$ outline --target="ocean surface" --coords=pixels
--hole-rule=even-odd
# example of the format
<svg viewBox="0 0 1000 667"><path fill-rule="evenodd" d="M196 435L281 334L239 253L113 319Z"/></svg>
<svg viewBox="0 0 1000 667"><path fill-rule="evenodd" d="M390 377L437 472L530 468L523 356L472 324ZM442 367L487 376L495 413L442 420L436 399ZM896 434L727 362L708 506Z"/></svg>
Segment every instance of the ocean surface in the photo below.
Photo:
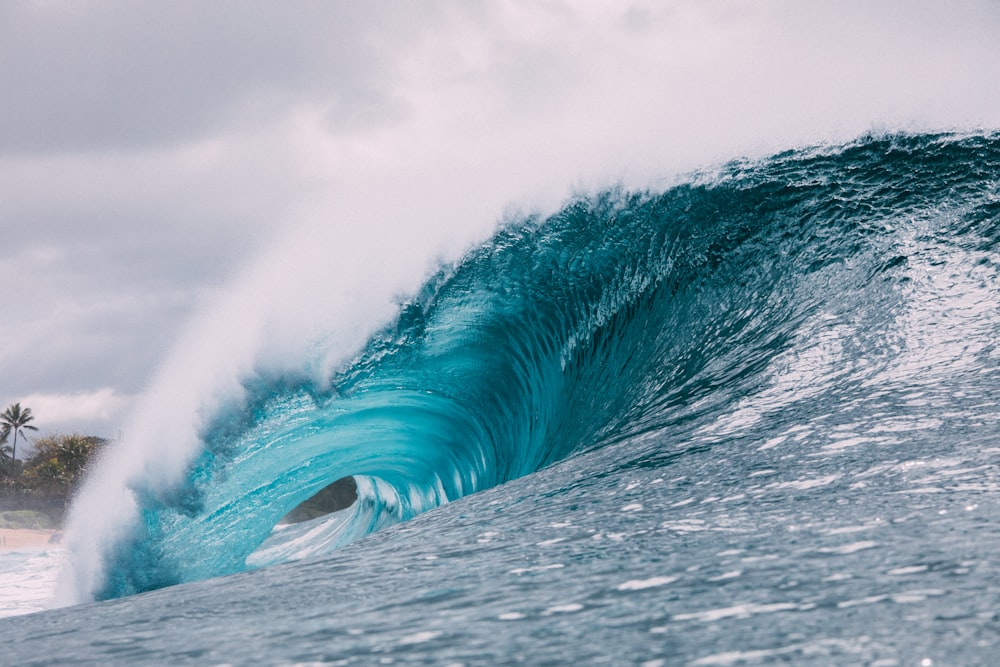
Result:
<svg viewBox="0 0 1000 667"><path fill-rule="evenodd" d="M22 615L44 610L50 607L56 595L59 573L65 562L66 553L60 548L49 547L44 549L11 550L0 552L0 618ZM0 664L4 664L1 658Z"/></svg>
<svg viewBox="0 0 1000 667"><path fill-rule="evenodd" d="M394 320L324 387L294 373L242 377L243 400L217 409L200 434L202 448L184 478L165 491L155 474L130 480L136 510L98 545L99 565L80 569L71 584L96 601L0 620L0 663L14 665L128 664L269 665L467 664L824 665L988 665L1000 654L1000 134L873 135L845 145L806 148L702 172L661 191L611 190L579 196L553 215L508 219L494 237L413 290ZM353 475L360 497L351 507L304 523L275 527L283 516L331 482Z"/></svg>

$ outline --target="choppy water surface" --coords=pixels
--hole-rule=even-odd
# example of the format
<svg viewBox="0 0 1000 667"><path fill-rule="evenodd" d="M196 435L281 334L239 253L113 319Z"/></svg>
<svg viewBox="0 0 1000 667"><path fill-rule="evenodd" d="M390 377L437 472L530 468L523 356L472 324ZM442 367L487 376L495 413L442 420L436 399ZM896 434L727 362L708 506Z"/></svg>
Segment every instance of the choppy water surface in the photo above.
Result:
<svg viewBox="0 0 1000 667"><path fill-rule="evenodd" d="M0 552L0 618L26 614L44 610L51 606L56 593L58 573L65 561L65 553L60 549L49 548L42 550L15 550Z"/></svg>

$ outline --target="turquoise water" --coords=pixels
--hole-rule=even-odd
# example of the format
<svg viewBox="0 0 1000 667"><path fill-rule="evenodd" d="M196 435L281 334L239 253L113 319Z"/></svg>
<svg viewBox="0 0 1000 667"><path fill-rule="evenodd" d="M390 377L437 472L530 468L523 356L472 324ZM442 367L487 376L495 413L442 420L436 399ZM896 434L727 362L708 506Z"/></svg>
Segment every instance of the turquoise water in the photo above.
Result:
<svg viewBox="0 0 1000 667"><path fill-rule="evenodd" d="M292 375L245 378L246 400L221 410L202 433L203 450L184 481L169 491L136 479L133 489L140 513L105 546L94 603L3 621L10 664L301 664L585 662L717 665L762 664L988 664L997 647L1000 525L997 518L1000 405L1000 136L902 135L865 138L849 145L792 151L762 161L737 162L662 192L608 191L577 199L551 217L511 220L494 238L427 282L326 388ZM353 508L294 528L274 529L281 516L329 483L348 474L358 479L360 498Z"/></svg>

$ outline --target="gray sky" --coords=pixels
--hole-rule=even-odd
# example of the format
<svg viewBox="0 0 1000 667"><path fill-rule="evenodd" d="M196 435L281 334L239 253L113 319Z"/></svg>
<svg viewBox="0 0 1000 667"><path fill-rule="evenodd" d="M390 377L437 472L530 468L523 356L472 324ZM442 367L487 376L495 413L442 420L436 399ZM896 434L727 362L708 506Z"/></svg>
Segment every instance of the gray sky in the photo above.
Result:
<svg viewBox="0 0 1000 667"><path fill-rule="evenodd" d="M492 2L146 2L131 0L0 0L0 271L5 289L0 331L0 408L16 400L33 409L42 431L116 435L140 394L163 365L178 364L177 340L214 337L227 346L234 331L254 331L252 364L294 365L303 344L327 336L342 357L388 312L389 297L416 286L438 257L450 257L487 234L506 210L552 208L574 190L613 183L655 185L684 170L806 143L847 140L867 131L1000 128L1000 4L994 2L868 1ZM180 374L197 375L201 367L189 357ZM211 326L189 323L220 312Z"/></svg>

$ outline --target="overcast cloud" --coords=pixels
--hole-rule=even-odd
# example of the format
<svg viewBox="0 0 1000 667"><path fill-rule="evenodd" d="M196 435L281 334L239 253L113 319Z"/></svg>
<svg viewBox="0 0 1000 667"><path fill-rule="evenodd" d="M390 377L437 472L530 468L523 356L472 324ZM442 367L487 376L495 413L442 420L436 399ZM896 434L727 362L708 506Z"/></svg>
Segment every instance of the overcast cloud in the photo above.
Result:
<svg viewBox="0 0 1000 667"><path fill-rule="evenodd" d="M0 0L0 271L5 289L0 332L0 408L16 400L32 408L43 432L79 431L114 437L132 405L195 314L225 301L242 286L242 310L257 310L249 294L293 290L299 299L261 295L263 317L321 330L369 300L360 285L378 281L382 291L411 288L436 257L450 257L489 232L508 206L550 209L575 188L615 183L656 184L683 170L808 143L848 139L870 130L1000 128L1000 5L990 0L948 3L895 0L868 2L488 2L137 2L133 0ZM386 313L375 307L352 325L361 333ZM282 347L289 334L274 329L267 344ZM323 302L333 283L342 296ZM351 269L325 274L330 263Z"/></svg>

